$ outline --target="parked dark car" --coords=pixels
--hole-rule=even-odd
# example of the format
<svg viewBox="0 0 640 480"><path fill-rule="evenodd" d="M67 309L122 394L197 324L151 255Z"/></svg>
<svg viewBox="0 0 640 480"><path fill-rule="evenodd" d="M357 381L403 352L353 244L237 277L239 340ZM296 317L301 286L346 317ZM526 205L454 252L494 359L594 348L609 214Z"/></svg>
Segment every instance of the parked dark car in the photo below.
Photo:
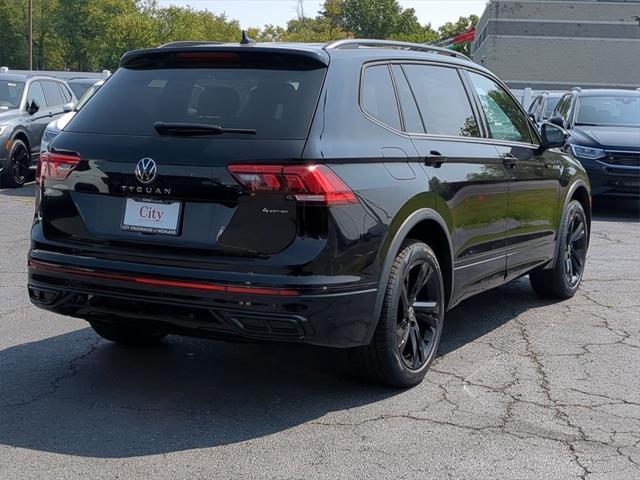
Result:
<svg viewBox="0 0 640 480"><path fill-rule="evenodd" d="M577 88L564 95L555 110L553 121L567 129L570 133L569 141L566 147L580 162L589 174L593 195L632 196L640 196L640 91L601 89L590 90Z"/></svg>
<svg viewBox="0 0 640 480"><path fill-rule="evenodd" d="M552 117L555 107L563 95L563 93L553 92L554 93L544 92L535 97L529 107L528 112L536 124L540 124Z"/></svg>
<svg viewBox="0 0 640 480"><path fill-rule="evenodd" d="M80 78L72 78L66 81L67 85L71 88L76 98L79 99L84 95L87 90L101 80L97 78L87 78L84 77Z"/></svg>
<svg viewBox="0 0 640 480"><path fill-rule="evenodd" d="M418 383L435 357L446 311L471 296L529 273L533 289L541 295L566 298L575 294L582 277L590 229L589 179L578 161L556 149L565 144L566 132L555 125L543 124L540 135L521 106L494 75L456 52L420 45L380 41L344 40L325 45L277 44L170 47L135 51L125 54L117 71L55 139L41 161L29 258L29 295L34 304L57 313L83 318L104 338L127 344L155 343L169 333L218 338L301 342L347 349L357 369L381 383L403 387Z"/></svg>
<svg viewBox="0 0 640 480"><path fill-rule="evenodd" d="M104 82L104 80L98 80L92 85L79 97L77 102L73 109L47 125L43 134L40 145L40 154L48 150L48 146L59 133L69 122L80 108L88 101Z"/></svg>
<svg viewBox="0 0 640 480"><path fill-rule="evenodd" d="M23 185L28 178L30 167L35 169L39 155L41 138L47 124L73 108L75 97L63 81L48 76L2 73L0 77L0 185L8 187L17 187Z"/></svg>

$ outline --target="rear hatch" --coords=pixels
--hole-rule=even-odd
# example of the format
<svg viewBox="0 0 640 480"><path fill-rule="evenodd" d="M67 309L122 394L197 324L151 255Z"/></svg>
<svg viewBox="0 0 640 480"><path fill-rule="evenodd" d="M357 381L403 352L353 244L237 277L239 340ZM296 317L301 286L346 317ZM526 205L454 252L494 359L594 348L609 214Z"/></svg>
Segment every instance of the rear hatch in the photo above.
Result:
<svg viewBox="0 0 640 480"><path fill-rule="evenodd" d="M193 47L184 49L157 49L125 55L122 65L52 143L50 153L43 159L39 177L43 187L41 206L44 233L47 238L114 247L108 251L135 251L135 255L197 257L208 255L270 256L285 249L296 239L298 228L296 201L287 189L273 189L257 196L245 174L243 184L230 173L230 164L269 165L299 164L324 79L326 62L319 53L262 47Z"/></svg>

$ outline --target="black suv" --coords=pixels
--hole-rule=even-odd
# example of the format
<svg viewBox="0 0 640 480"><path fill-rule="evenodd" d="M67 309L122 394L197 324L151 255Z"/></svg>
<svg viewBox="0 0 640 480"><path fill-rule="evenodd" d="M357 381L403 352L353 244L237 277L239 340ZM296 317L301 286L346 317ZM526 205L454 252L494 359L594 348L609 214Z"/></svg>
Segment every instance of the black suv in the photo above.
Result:
<svg viewBox="0 0 640 480"><path fill-rule="evenodd" d="M72 109L76 98L64 82L52 77L37 75L1 73L0 78L0 186L19 187L27 180L30 168L35 168L39 155L41 138L47 125Z"/></svg>
<svg viewBox="0 0 640 480"><path fill-rule="evenodd" d="M576 88L562 97L555 110L554 117L551 121L568 129L570 137L565 150L570 151L581 163L588 173L592 187L592 195L640 196L640 91L605 89L595 89L587 90Z"/></svg>
<svg viewBox="0 0 640 480"><path fill-rule="evenodd" d="M129 345L156 342L168 333L222 338L302 342L348 349L355 366L380 382L403 387L419 383L436 354L446 311L470 296L530 273L533 288L540 294L566 298L576 293L584 267L590 227L590 196L587 176L578 162L555 148L565 144L566 132L554 125L542 125L540 138L526 113L496 76L457 53L426 46L379 41L345 40L326 45L268 44L168 47L125 53L116 72L56 138L41 161L29 264L29 295L42 308L88 320L100 336Z"/></svg>

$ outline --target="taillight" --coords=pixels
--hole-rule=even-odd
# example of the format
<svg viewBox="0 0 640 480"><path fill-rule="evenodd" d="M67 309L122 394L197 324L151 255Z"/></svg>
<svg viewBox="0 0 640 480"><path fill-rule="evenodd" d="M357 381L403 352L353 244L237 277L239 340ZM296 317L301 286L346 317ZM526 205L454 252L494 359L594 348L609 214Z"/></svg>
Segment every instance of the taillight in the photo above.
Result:
<svg viewBox="0 0 640 480"><path fill-rule="evenodd" d="M298 202L323 205L337 205L358 203L354 193L330 168L324 165L231 165L227 168L243 187L251 192L283 192L290 193Z"/></svg>
<svg viewBox="0 0 640 480"><path fill-rule="evenodd" d="M46 179L62 180L66 179L75 166L80 162L80 157L76 154L64 154L52 152L43 152L40 156L37 169L36 178L36 182L39 183Z"/></svg>

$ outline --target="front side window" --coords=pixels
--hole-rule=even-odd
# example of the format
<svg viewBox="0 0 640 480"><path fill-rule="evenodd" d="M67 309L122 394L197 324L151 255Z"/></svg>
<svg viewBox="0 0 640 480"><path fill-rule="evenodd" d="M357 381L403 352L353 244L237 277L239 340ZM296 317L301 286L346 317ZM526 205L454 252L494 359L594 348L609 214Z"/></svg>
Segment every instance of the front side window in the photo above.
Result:
<svg viewBox="0 0 640 480"><path fill-rule="evenodd" d="M401 128L398 107L394 89L389 70L388 65L376 65L365 68L363 79L361 97L361 104L364 111L373 117L385 124L399 130Z"/></svg>
<svg viewBox="0 0 640 480"><path fill-rule="evenodd" d="M479 98L487 120L492 138L502 140L529 143L534 143L525 114L522 112L517 103L500 85L486 77L469 71L470 78Z"/></svg>
<svg viewBox="0 0 640 480"><path fill-rule="evenodd" d="M565 122L567 121L571 105L571 101L572 97L571 95L565 95L561 100L557 106L554 112L559 115L563 118Z"/></svg>
<svg viewBox="0 0 640 480"><path fill-rule="evenodd" d="M577 111L575 125L636 127L640 127L640 96L624 95L588 96L580 97L577 102Z"/></svg>
<svg viewBox="0 0 640 480"><path fill-rule="evenodd" d="M555 109L560 99L561 98L549 98L548 96L543 114L543 119L547 119L552 117Z"/></svg>
<svg viewBox="0 0 640 480"><path fill-rule="evenodd" d="M26 105L30 106L34 100L39 108L44 108L46 105L45 97L40 82L33 82L30 86L28 92L28 104Z"/></svg>
<svg viewBox="0 0 640 480"><path fill-rule="evenodd" d="M19 107L19 105L24 87L24 82L11 81L5 80L0 80L0 111L5 110L15 109Z"/></svg>
<svg viewBox="0 0 640 480"><path fill-rule="evenodd" d="M480 132L460 76L456 69L431 65L407 64L403 66L415 97L424 123L427 134L472 137L480 137Z"/></svg>
<svg viewBox="0 0 640 480"><path fill-rule="evenodd" d="M72 98L71 94L66 86L60 83L57 84L62 94L64 103L68 103L71 102Z"/></svg>

